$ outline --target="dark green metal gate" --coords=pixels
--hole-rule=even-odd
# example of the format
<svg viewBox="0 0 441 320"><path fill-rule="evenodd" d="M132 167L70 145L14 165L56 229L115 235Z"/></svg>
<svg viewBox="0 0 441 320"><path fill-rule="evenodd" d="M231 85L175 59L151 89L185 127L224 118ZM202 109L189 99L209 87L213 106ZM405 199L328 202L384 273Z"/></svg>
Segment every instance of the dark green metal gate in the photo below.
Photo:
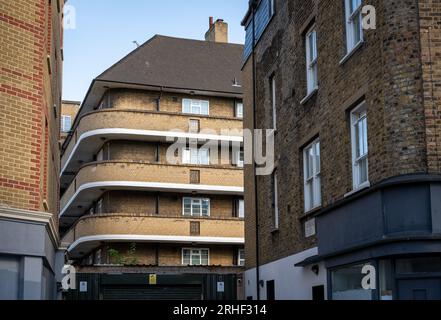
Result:
<svg viewBox="0 0 441 320"><path fill-rule="evenodd" d="M228 275L207 274L203 275L157 275L157 284L149 284L149 274L121 274L117 275L107 274L77 274L77 286L76 290L71 290L64 295L66 300L237 300L237 278L236 274ZM223 292L219 292L218 283L223 283Z"/></svg>

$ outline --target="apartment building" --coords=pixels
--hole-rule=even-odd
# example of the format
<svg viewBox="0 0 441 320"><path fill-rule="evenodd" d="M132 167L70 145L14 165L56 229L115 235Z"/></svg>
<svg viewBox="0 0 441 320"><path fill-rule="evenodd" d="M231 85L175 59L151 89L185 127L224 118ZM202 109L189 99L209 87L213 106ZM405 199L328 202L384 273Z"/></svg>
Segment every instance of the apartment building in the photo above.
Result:
<svg viewBox="0 0 441 320"><path fill-rule="evenodd" d="M61 99L62 47L62 13L64 1L58 0L47 1L35 0L22 1L14 0L2 0L0 4L0 37L2 41L0 56L0 73L1 77L0 92L0 300L54 299L56 294L55 279L56 272L55 257L58 247L59 151L58 139L59 135L59 116Z"/></svg>
<svg viewBox="0 0 441 320"><path fill-rule="evenodd" d="M67 138L72 128L72 125L79 111L82 102L77 101L73 101L63 100L61 105L60 128L60 143L64 145L64 142Z"/></svg>
<svg viewBox="0 0 441 320"><path fill-rule="evenodd" d="M244 263L244 223L242 129L243 112L241 78L242 45L228 43L228 25L221 20L210 19L210 28L204 41L181 39L157 35L105 71L93 81L63 146L61 161L61 199L60 228L68 258L76 268L78 284L86 282L89 290L81 291L81 285L68 295L68 299L236 299L241 293L241 275Z"/></svg>
<svg viewBox="0 0 441 320"><path fill-rule="evenodd" d="M247 33L243 68L244 88L244 128L275 129L275 168L272 175L254 177L254 166L245 165L246 241L246 295L255 299L361 299L370 300L441 299L441 162L440 112L441 100L441 29L441 5L438 1L420 0L416 1L306 0L253 0L243 21ZM376 21L376 29L366 29Z"/></svg>

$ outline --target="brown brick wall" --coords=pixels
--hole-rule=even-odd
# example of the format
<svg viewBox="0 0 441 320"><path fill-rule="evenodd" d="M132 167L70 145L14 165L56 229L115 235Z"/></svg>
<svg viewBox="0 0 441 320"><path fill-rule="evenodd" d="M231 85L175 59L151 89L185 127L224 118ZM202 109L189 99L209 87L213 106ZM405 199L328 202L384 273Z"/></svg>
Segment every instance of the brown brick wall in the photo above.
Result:
<svg viewBox="0 0 441 320"><path fill-rule="evenodd" d="M158 194L146 192L126 191L110 191L103 195L104 204L103 213L118 213L141 214L146 214L151 215L156 214L156 197L159 196L158 211L158 216L168 216L181 217L183 213L182 202L182 197L192 197L188 194L172 194L162 193ZM234 204L238 197L215 195L199 195L198 193L197 197L206 198L210 198L210 218L229 219L233 218L235 211Z"/></svg>
<svg viewBox="0 0 441 320"><path fill-rule="evenodd" d="M399 2L375 0L368 2L377 8L377 30L365 31L365 43L345 63L340 64L346 50L343 1L330 1L299 0L295 1L277 1L277 14L262 37L256 49L257 81L257 110L258 128L269 128L271 121L271 112L269 78L274 73L277 85L277 97L278 131L276 137L276 160L279 179L280 231L272 234L271 177L259 177L259 203L261 226L261 263L266 263L304 250L315 245L313 238L304 239L303 170L302 149L315 137L320 137L321 147L322 205L326 207L344 198L345 194L352 191L352 175L349 112L356 102L364 98L368 107L369 174L370 182L374 185L385 179L399 175L426 172L439 173L439 103L439 75L437 68L440 52L439 16L441 11L436 1L419 1L419 8L414 0L404 0ZM319 92L304 104L299 104L306 94L306 73L304 39L302 32L314 16L318 40L318 66ZM255 251L252 237L247 242L249 268L254 265L252 256ZM251 58L244 68L245 82L251 89ZM252 97L250 89L245 89L245 110L252 110ZM252 216L252 196L246 195L248 217ZM245 127L249 126L252 115L251 111L246 114ZM252 170L245 168L246 181L252 179ZM247 228L251 228L255 222L251 218L247 222ZM252 189L252 184L246 184L246 194ZM430 43L427 30L431 28Z"/></svg>
<svg viewBox="0 0 441 320"><path fill-rule="evenodd" d="M239 247L235 246L212 246L214 245L193 247L191 246L168 245L162 244L145 244L139 243L137 244L107 244L99 248L101 251L102 264L108 264L117 263L115 257L111 257L109 254L109 250L116 250L122 259L124 264L128 265L145 266L158 266L163 267L182 266L182 248L198 248L209 249L209 258L210 266L215 266L230 267L237 266L237 257Z"/></svg>
<svg viewBox="0 0 441 320"><path fill-rule="evenodd" d="M46 200L49 212L58 213L58 200L59 150L58 146L59 128L53 108L55 104L59 114L61 67L60 54L61 40L61 13L58 13L55 1L49 5L48 1L40 0L25 1L21 0L8 0L0 2L0 36L2 40L2 49L0 53L0 74L1 78L0 97L0 204L22 209L45 211L42 201ZM47 57L49 57L51 74L49 72Z"/></svg>
<svg viewBox="0 0 441 320"><path fill-rule="evenodd" d="M421 53L423 79L424 103L426 122L426 132L427 154L428 168L430 173L437 173L441 172L441 2L434 0L418 0L419 5Z"/></svg>
<svg viewBox="0 0 441 320"><path fill-rule="evenodd" d="M127 141L122 141L117 140L109 142L105 148L106 155L111 156L106 160L119 161L128 161L167 164L167 151L171 144L159 143L159 162L156 161L157 143L151 142ZM238 168L233 162L232 149L229 153L225 152L223 154L221 149L219 147L217 157L215 157L214 150L210 155L210 159L211 165L216 166ZM182 159L178 159L178 163L182 163ZM111 149L107 151L107 146Z"/></svg>

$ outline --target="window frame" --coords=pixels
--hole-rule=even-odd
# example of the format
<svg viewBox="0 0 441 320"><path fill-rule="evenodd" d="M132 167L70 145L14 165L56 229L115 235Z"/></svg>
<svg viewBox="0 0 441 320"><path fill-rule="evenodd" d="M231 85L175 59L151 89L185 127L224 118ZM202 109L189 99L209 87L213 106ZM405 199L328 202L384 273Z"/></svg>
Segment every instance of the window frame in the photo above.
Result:
<svg viewBox="0 0 441 320"><path fill-rule="evenodd" d="M183 266L209 266L210 264L210 249L208 248L196 248L198 249L192 248L182 248L181 253L181 261ZM193 251L199 251L199 253L201 264L194 264L192 263ZM186 250L190 251L190 263L188 264L185 263L184 258L185 257L184 253ZM202 251L207 251L207 264L202 264Z"/></svg>
<svg viewBox="0 0 441 320"><path fill-rule="evenodd" d="M210 104L209 100L195 99L191 99L186 98L182 99L182 113L187 114L198 115L205 116L209 116L210 114ZM203 103L207 103L207 113L203 113L203 106L202 108ZM190 103L190 110L185 110L185 105L186 101ZM199 108L199 112L195 112L193 108ZM197 107L196 104L200 104Z"/></svg>
<svg viewBox="0 0 441 320"><path fill-rule="evenodd" d="M363 24L363 20L362 11L363 5L362 0L360 0L360 5L351 12L352 4L352 0L345 0L345 20L346 38L347 54L351 53L354 50L364 41ZM360 39L356 42L355 37L356 33L355 30L356 24L354 20L359 19L359 29L358 31L360 35Z"/></svg>
<svg viewBox="0 0 441 320"><path fill-rule="evenodd" d="M237 217L241 219L244 219L245 217L245 204L244 199L238 199L237 204ZM242 206L243 210L242 211L242 215L241 212L241 203L243 204Z"/></svg>
<svg viewBox="0 0 441 320"><path fill-rule="evenodd" d="M362 189L370 186L369 177L369 141L368 136L369 130L367 114L367 105L365 101L363 101L355 107L350 113L351 139L351 147L352 167L353 189L354 191ZM357 132L357 125L365 119L365 124L362 138L366 151L363 155L357 156L357 150L359 147L360 140L359 139L360 137ZM367 177L366 181L361 181L361 176L359 171L360 165L364 161L366 161L366 173Z"/></svg>
<svg viewBox="0 0 441 320"><path fill-rule="evenodd" d="M243 267L245 266L246 259L245 254L245 249L241 248L243 249L238 249L238 253L237 264L238 266ZM241 253L243 253L243 258L241 258ZM241 262L242 260L242 264Z"/></svg>
<svg viewBox="0 0 441 320"><path fill-rule="evenodd" d="M72 129L72 116L68 115L62 115L61 118L61 131L64 133L69 133ZM69 128L70 129L66 130L66 120L69 119Z"/></svg>
<svg viewBox="0 0 441 320"><path fill-rule="evenodd" d="M244 115L243 111L244 109L244 107L243 102L236 102L235 105L235 117L241 119L243 119ZM238 107L241 106L241 108ZM241 110L241 112L238 111Z"/></svg>
<svg viewBox="0 0 441 320"><path fill-rule="evenodd" d="M244 159L245 155L244 154L244 150L237 150L235 153L234 163L236 167L240 168L244 168Z"/></svg>
<svg viewBox="0 0 441 320"><path fill-rule="evenodd" d="M206 166L210 165L210 149L206 148L195 148L187 147L182 150L182 158L181 160L183 165L193 165ZM201 151L207 152L207 157L205 162L201 161L202 159L201 155ZM193 156L193 152L197 152L197 163L193 162L194 158Z"/></svg>
<svg viewBox="0 0 441 320"><path fill-rule="evenodd" d="M303 165L304 187L304 207L306 213L318 208L322 205L321 178L321 150L320 139L318 138L303 148ZM315 160L312 163L312 175L309 175L309 170L310 166L309 159L309 150L314 150L313 156ZM319 162L317 171L317 155ZM317 153L317 146L318 148L318 156ZM311 183L311 189L309 186ZM312 194L310 193L311 191L312 188Z"/></svg>
<svg viewBox="0 0 441 320"><path fill-rule="evenodd" d="M272 181L272 190L273 196L272 194L273 200L273 229L275 230L279 230L280 224L279 200L278 198L279 194L278 185L278 174L277 169L275 169L271 177Z"/></svg>
<svg viewBox="0 0 441 320"><path fill-rule="evenodd" d="M193 217L206 218L211 216L211 202L210 198L205 198L187 197L183 197L182 200L182 215L185 217ZM200 215L195 214L193 205L198 201L200 201ZM185 209L185 202L186 200L190 200L190 214L186 214ZM208 210L207 215L203 215L203 204L204 200L208 202Z"/></svg>
<svg viewBox="0 0 441 320"><path fill-rule="evenodd" d="M268 4L269 14L269 18L271 19L276 13L276 9L275 0L269 0L269 6Z"/></svg>
<svg viewBox="0 0 441 320"><path fill-rule="evenodd" d="M306 57L307 89L307 96L318 89L318 50L317 33L315 24L308 29L305 35L305 47ZM313 42L311 47L311 41ZM312 34L314 36L311 38ZM312 52L310 51L312 47ZM313 57L310 56L313 55Z"/></svg>
<svg viewBox="0 0 441 320"><path fill-rule="evenodd" d="M274 74L270 76L270 94L272 113L272 125L274 130L277 130L277 94L276 75Z"/></svg>

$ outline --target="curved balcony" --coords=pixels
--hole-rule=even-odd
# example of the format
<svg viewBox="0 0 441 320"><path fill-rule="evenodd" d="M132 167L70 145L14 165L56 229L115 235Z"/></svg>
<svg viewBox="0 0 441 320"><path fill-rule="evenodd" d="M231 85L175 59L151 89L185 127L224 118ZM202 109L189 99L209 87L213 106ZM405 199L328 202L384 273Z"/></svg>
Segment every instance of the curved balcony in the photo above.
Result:
<svg viewBox="0 0 441 320"><path fill-rule="evenodd" d="M60 201L61 210L60 217L62 224L69 220L73 222L79 217L91 206L94 201L98 200L105 191L112 190L127 190L176 193L242 195L244 183L242 169L217 167L209 166L204 168L191 166L156 164L126 162L95 162L82 167ZM190 180L191 169L200 171L200 183L191 185Z"/></svg>
<svg viewBox="0 0 441 320"><path fill-rule="evenodd" d="M155 243L198 244L204 245L217 244L244 245L244 221L236 219L223 219L199 218L152 216L139 216L119 214L102 214L104 215L87 216L80 219L64 238L63 242L69 244L68 250L70 258L76 259L81 257L98 247L103 242L120 242ZM190 222L197 221L200 223L200 236L192 236L190 230Z"/></svg>
<svg viewBox="0 0 441 320"><path fill-rule="evenodd" d="M241 143L243 140L242 136L243 124L241 119L212 117L184 114L160 112L129 110L108 109L89 113L82 117L68 142L61 160L61 176L72 176L78 171L82 163L93 162L93 156L102 146L105 141L118 139L123 140L150 141L165 141L169 138L184 138L204 140L215 140ZM189 133L189 119L199 119L201 133Z"/></svg>

